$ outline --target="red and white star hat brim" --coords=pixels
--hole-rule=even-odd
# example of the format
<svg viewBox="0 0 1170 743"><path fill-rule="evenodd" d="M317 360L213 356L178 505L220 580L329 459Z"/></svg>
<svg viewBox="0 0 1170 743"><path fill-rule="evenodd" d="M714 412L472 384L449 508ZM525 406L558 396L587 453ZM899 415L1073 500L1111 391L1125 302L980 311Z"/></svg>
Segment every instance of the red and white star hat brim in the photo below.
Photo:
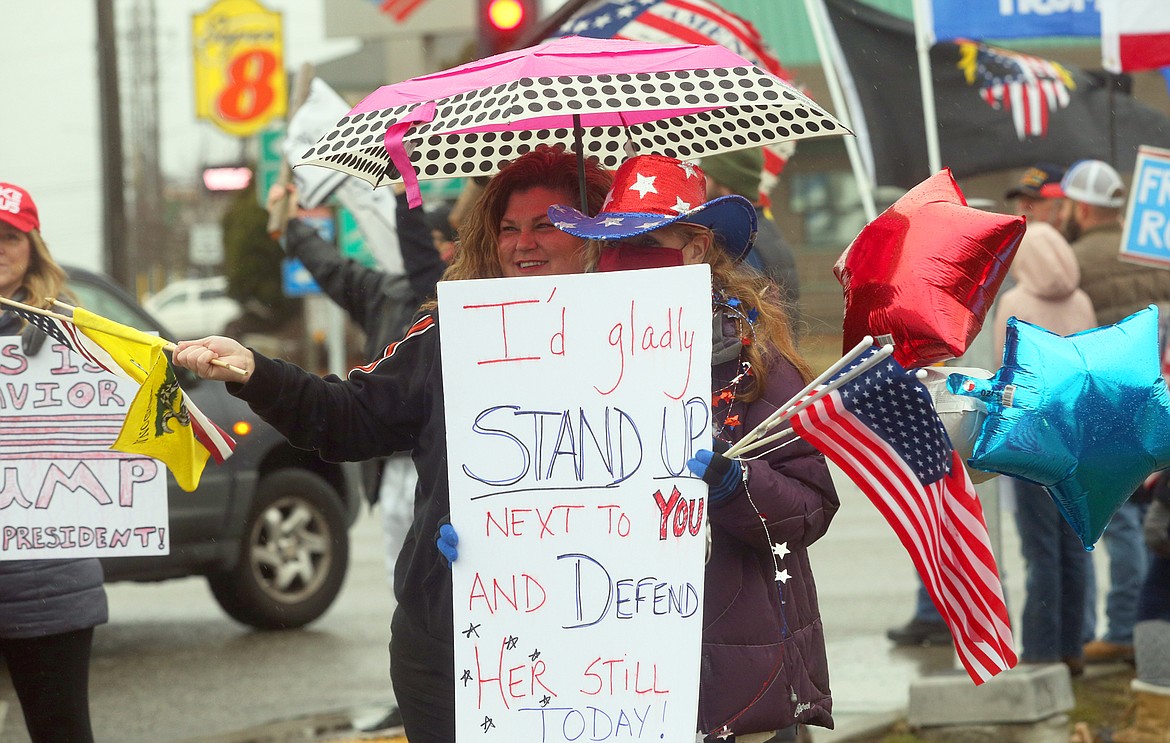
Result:
<svg viewBox="0 0 1170 743"><path fill-rule="evenodd" d="M733 258L740 259L749 251L756 233L757 218L754 206L746 199L737 195L722 196L706 202L706 179L700 168L694 164L656 155L644 155L630 158L616 171L613 185L599 214L592 218L567 205L555 205L549 208L548 215L558 229L581 238L608 241L640 235L680 221L697 224L710 228L721 238L724 247Z"/></svg>

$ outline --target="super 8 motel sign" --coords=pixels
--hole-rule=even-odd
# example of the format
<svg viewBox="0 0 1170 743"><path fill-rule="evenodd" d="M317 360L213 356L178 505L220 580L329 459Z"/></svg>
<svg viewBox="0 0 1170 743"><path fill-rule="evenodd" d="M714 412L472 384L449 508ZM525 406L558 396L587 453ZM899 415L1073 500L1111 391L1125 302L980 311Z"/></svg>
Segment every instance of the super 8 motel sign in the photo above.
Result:
<svg viewBox="0 0 1170 743"><path fill-rule="evenodd" d="M208 119L230 135L245 137L257 133L271 121L286 116L288 95L283 56L282 20L280 13L268 10L255 0L219 0L206 11L193 16L192 36L195 74L195 106L197 118Z"/></svg>

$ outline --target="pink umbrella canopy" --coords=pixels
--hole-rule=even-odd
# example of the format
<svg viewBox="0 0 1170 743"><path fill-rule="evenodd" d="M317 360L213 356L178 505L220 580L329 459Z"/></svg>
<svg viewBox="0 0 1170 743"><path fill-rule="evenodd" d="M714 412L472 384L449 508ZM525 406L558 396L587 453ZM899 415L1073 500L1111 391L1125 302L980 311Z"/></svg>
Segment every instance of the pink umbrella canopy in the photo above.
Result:
<svg viewBox="0 0 1170 743"><path fill-rule="evenodd" d="M664 45L625 40L566 37L379 88L356 106L296 163L322 165L359 177L377 186L403 181L414 202L418 200L417 180L489 175L539 144L560 145L598 159L603 167L616 168L628 155L659 154L684 160L782 141L848 133L839 122L792 86L723 47L712 45Z"/></svg>
<svg viewBox="0 0 1170 743"><path fill-rule="evenodd" d="M614 38L666 44L719 44L744 57L755 65L800 88L794 81L792 74L784 68L775 52L752 23L717 3L709 0L600 0L588 4L563 23L557 36L577 35L595 38ZM760 201L767 202L781 172L796 148L794 140L764 145L764 162L759 190Z"/></svg>

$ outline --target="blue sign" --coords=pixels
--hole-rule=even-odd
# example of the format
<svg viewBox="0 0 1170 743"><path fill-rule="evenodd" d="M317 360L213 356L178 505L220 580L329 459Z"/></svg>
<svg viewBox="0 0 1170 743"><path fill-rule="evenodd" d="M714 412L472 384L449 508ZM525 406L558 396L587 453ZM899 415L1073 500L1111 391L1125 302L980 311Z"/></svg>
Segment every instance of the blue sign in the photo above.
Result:
<svg viewBox="0 0 1170 743"><path fill-rule="evenodd" d="M309 271L300 260L291 258L284 258L281 264L283 294L288 297L301 297L321 293L321 289Z"/></svg>
<svg viewBox="0 0 1170 743"><path fill-rule="evenodd" d="M940 41L961 38L974 40L1054 36L1101 36L1101 17L1095 0L932 0L935 39Z"/></svg>
<svg viewBox="0 0 1170 743"><path fill-rule="evenodd" d="M288 297L301 297L314 294L321 294L322 291L309 270L303 264L300 260L293 258L287 258L282 261L282 287L284 295ZM301 221L314 228L323 239L329 242L334 242L336 237L336 225L333 217L322 214L303 214L298 217Z"/></svg>
<svg viewBox="0 0 1170 743"><path fill-rule="evenodd" d="M1170 150L1143 146L1139 148L1132 185L1132 191L1123 231L1120 257L1125 260L1170 269Z"/></svg>

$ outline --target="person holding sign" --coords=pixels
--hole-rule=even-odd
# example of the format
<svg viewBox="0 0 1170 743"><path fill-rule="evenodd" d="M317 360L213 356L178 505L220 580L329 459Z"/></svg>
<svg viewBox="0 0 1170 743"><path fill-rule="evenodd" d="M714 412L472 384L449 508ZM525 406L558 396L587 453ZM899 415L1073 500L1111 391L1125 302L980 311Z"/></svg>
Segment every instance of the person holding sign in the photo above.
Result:
<svg viewBox="0 0 1170 743"><path fill-rule="evenodd" d="M435 535L449 513L446 430L437 305L431 301L400 340L388 346L381 358L351 371L345 380L332 376L321 378L278 359L269 359L226 337L213 337L179 343L173 361L205 378L228 382L228 388L298 447L316 450L326 459L357 461L410 450L420 475L415 497L415 518L395 566L395 593L398 603L391 623L391 679L410 743L450 743L455 737L453 654L452 583L449 567L436 548ZM548 207L559 202L581 203L576 156L550 147L539 147L515 160L492 179L460 229L460 249L443 279L457 280L578 273L586 269L586 243L557 230L547 216ZM585 165L586 200L591 210L599 209L612 179L592 161ZM214 359L229 361L249 371L246 383L210 363Z"/></svg>
<svg viewBox="0 0 1170 743"><path fill-rule="evenodd" d="M832 727L825 644L807 548L824 534L840 504L823 455L798 437L750 460L728 459L720 454L801 390L813 375L797 351L782 297L772 282L742 264L756 232L756 213L750 201L733 194L706 201L705 175L694 164L652 154L628 159L615 173L613 187L601 212L592 218L565 204L550 208L549 217L565 232L601 246L597 261L599 271L653 268L707 263L713 282L712 407L713 448L697 452L687 467L708 483L710 543L706 569L698 728L710 741L733 737L742 742L797 740L797 722Z"/></svg>
<svg viewBox="0 0 1170 743"><path fill-rule="evenodd" d="M94 627L109 620L102 568L97 558L49 560L0 560L0 649L19 699L32 743L92 743L88 696L89 664ZM38 209L27 191L12 184L0 183L0 296L46 308L48 297L63 297L66 274L52 258L41 235ZM45 334L7 310L0 314L0 336L20 336L23 354L33 356L43 348ZM6 354L20 355L14 348Z"/></svg>

